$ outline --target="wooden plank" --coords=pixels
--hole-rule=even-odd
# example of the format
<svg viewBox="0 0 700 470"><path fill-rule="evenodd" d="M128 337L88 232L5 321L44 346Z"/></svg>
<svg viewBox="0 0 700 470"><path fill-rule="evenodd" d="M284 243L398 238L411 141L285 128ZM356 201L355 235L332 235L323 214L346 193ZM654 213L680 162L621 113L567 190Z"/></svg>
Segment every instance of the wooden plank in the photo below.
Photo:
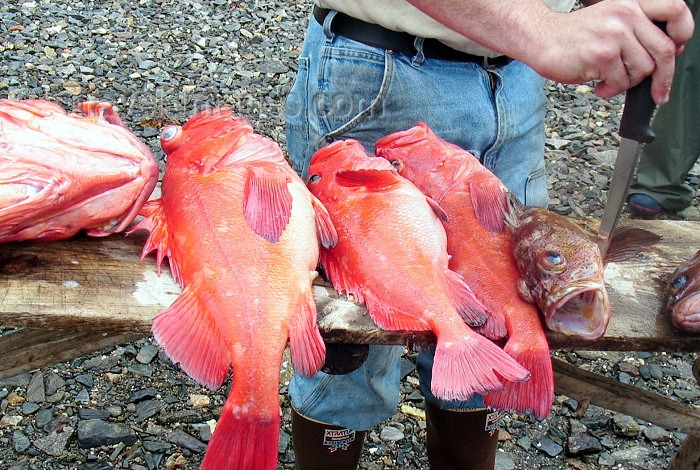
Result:
<svg viewBox="0 0 700 470"><path fill-rule="evenodd" d="M180 291L164 265L162 276L157 275L153 256L139 262L140 251L145 239L145 231L128 237L116 236L98 239L81 236L69 240L49 243L17 243L0 245L0 324L6 325L103 332L137 332L148 334L153 317L172 303ZM605 272L613 313L606 336L594 342L548 333L552 349L675 351L700 351L700 336L680 332L672 327L665 311L656 278L661 272L670 270L669 263L690 257L699 247L700 222L647 220L624 220L621 225L635 225L659 234L663 237L658 247L632 261L608 264ZM315 290L320 313L318 322L327 341L369 344L389 344L434 343L434 336L428 332L386 332L376 328L363 307L337 298L334 292L319 282Z"/></svg>
<svg viewBox="0 0 700 470"><path fill-rule="evenodd" d="M130 342L145 336L141 333L103 333L66 331L62 330L30 329L25 328L5 334L0 337L0 380L41 367L73 359L108 347Z"/></svg>
<svg viewBox="0 0 700 470"><path fill-rule="evenodd" d="M667 470L700 470L700 436L696 435L688 435L679 448L676 454L670 462Z"/></svg>
<svg viewBox="0 0 700 470"><path fill-rule="evenodd" d="M558 359L552 359L555 376L555 392L577 399L580 402L588 403L625 414L654 424L666 429L691 434L700 434L700 407L689 406L646 390L622 383L616 380L589 372L564 362Z"/></svg>

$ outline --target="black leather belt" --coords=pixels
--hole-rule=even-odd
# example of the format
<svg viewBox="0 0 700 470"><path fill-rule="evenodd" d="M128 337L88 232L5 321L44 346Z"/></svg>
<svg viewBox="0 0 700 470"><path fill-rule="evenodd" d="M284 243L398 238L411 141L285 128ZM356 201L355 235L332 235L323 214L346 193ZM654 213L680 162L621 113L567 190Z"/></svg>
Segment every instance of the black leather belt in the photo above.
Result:
<svg viewBox="0 0 700 470"><path fill-rule="evenodd" d="M338 12L332 20L331 29L333 33L362 43L408 55L415 55L417 51L414 45L417 37L404 32L393 31L376 24L366 22ZM459 62L471 62L480 63L487 67L507 65L513 60L506 56L499 56L492 58L470 54L454 49L435 39L425 38L423 44L423 53L426 58ZM313 14L318 23L323 25L325 18L332 10L319 7L314 5Z"/></svg>

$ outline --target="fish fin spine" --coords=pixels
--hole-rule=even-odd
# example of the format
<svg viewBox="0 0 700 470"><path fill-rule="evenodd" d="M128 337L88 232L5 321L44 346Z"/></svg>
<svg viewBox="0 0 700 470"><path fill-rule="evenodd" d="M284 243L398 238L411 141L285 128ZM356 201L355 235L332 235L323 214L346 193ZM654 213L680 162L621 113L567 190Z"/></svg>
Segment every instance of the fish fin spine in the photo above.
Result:
<svg viewBox="0 0 700 470"><path fill-rule="evenodd" d="M276 243L279 239L290 219L292 207L292 196L287 186L289 176L275 164L259 164L248 169L244 191L244 217L248 224L254 232L272 243Z"/></svg>
<svg viewBox="0 0 700 470"><path fill-rule="evenodd" d="M197 295L194 289L187 287L168 309L156 316L151 329L156 342L161 346L172 361L179 364L183 371L199 382L213 389L217 389L222 385L229 373L230 360L226 352L231 349L224 342L212 317Z"/></svg>
<svg viewBox="0 0 700 470"><path fill-rule="evenodd" d="M466 400L477 392L482 394L503 389L503 385L500 378L516 382L526 380L530 373L492 342L475 333L458 341L443 341L439 333L432 373L431 389L434 395L445 400Z"/></svg>
<svg viewBox="0 0 700 470"><path fill-rule="evenodd" d="M201 466L201 470L221 470L225 469L246 470L273 470L277 468L280 421L279 414L275 408L273 416L263 419L257 417L233 413L232 407L227 400L209 444Z"/></svg>
<svg viewBox="0 0 700 470"><path fill-rule="evenodd" d="M303 295L301 303L301 311L292 317L289 326L289 345L292 364L295 370L302 375L309 377L319 371L325 360L325 344L318 329L317 322L317 314L315 301L312 290L311 289Z"/></svg>
<svg viewBox="0 0 700 470"><path fill-rule="evenodd" d="M539 344L534 347L530 343L524 347L512 339L506 344L504 351L531 373L530 379L520 383L504 381L504 390L486 394L483 402L488 406L495 409L522 412L529 411L533 413L537 419L543 419L547 417L551 410L554 398L554 379L550 351L545 338L543 338L544 344Z"/></svg>

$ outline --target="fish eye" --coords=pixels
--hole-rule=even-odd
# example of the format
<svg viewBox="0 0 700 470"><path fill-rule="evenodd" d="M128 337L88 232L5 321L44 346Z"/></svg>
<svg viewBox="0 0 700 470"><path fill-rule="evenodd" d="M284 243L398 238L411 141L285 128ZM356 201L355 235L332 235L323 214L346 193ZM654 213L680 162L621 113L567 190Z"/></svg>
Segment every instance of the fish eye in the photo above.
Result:
<svg viewBox="0 0 700 470"><path fill-rule="evenodd" d="M308 180L310 184L311 183L314 183L320 180L321 178L322 177L318 174L312 174L314 175L310 175Z"/></svg>
<svg viewBox="0 0 700 470"><path fill-rule="evenodd" d="M395 159L390 161L390 164L396 168L399 172L404 169L404 165L402 161L398 159Z"/></svg>
<svg viewBox="0 0 700 470"><path fill-rule="evenodd" d="M160 135L161 140L165 141L166 142L172 140L178 133L181 127L172 125L167 126L161 130Z"/></svg>
<svg viewBox="0 0 700 470"><path fill-rule="evenodd" d="M684 287L687 281L687 277L683 275L676 278L672 281L671 285L671 289L674 293Z"/></svg>
<svg viewBox="0 0 700 470"><path fill-rule="evenodd" d="M566 261L564 257L560 254L556 252L552 251L547 251L542 253L538 263L541 269L549 273L558 274L562 272L566 269Z"/></svg>

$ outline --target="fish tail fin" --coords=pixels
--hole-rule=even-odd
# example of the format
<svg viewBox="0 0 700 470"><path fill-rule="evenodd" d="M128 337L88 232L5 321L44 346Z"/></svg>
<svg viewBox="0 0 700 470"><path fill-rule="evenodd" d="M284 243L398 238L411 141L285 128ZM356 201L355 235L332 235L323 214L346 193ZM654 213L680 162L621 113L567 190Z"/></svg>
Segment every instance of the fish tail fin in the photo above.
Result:
<svg viewBox="0 0 700 470"><path fill-rule="evenodd" d="M431 390L437 397L448 400L465 400L477 393L483 394L503 389L503 385L499 377L515 382L527 380L530 373L492 342L472 331L468 336L457 340L441 341L439 332L432 374Z"/></svg>
<svg viewBox="0 0 700 470"><path fill-rule="evenodd" d="M230 360L226 353L230 348L223 339L211 315L196 294L197 289L187 287L169 308L156 316L151 328L157 343L163 348L170 359L181 367L191 377L213 389L219 388L229 374Z"/></svg>
<svg viewBox="0 0 700 470"><path fill-rule="evenodd" d="M446 277L451 301L460 315L467 324L472 327L484 325L487 321L489 317L486 312L486 308L476 297L469 286L459 274L450 270L446 270Z"/></svg>
<svg viewBox="0 0 700 470"><path fill-rule="evenodd" d="M301 301L301 311L292 317L289 326L289 344L291 360L295 370L301 374L307 376L312 376L320 369L324 362L325 358L325 344L318 329L317 322L317 314L315 301L312 290L310 288Z"/></svg>
<svg viewBox="0 0 700 470"><path fill-rule="evenodd" d="M229 396L208 446L201 468L203 470L221 470L225 469L248 470L273 470L277 468L280 419L277 408L273 408L274 414L264 418L235 411L236 407Z"/></svg>
<svg viewBox="0 0 700 470"><path fill-rule="evenodd" d="M550 351L545 339L543 346L539 341L533 347L531 342L515 341L512 337L503 349L506 352L525 368L531 372L531 376L527 381L518 383L510 382L504 382L504 389L487 394L483 399L486 405L495 409L524 412L529 410L540 420L546 418L552 407L554 396L554 382Z"/></svg>

